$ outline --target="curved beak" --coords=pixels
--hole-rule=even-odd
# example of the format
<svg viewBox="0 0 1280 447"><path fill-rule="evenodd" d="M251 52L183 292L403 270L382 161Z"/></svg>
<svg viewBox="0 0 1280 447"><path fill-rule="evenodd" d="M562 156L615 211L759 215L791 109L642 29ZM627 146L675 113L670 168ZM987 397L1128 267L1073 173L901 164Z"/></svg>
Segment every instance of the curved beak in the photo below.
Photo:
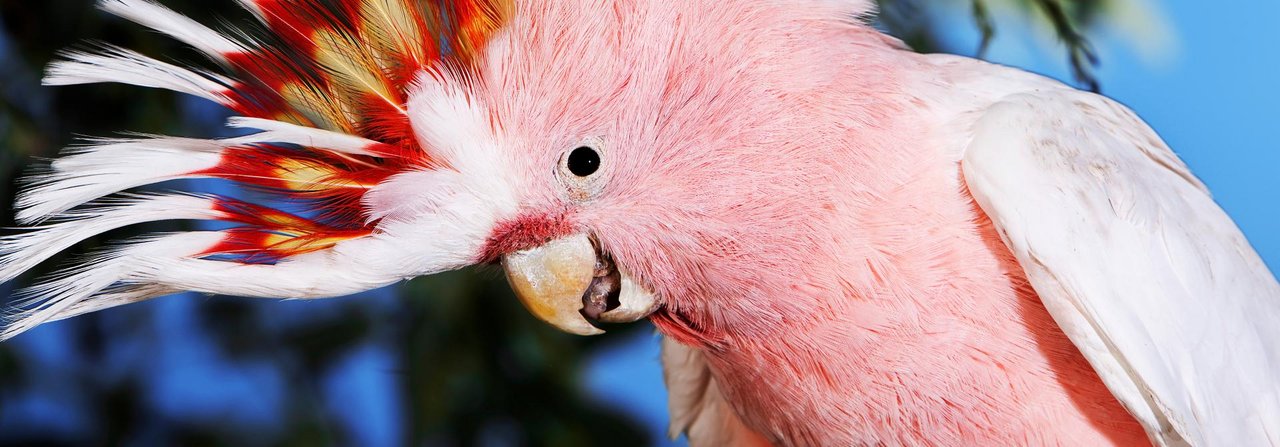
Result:
<svg viewBox="0 0 1280 447"><path fill-rule="evenodd" d="M617 268L610 257L600 251L588 236L580 234L549 242L541 246L508 254L501 259L507 278L517 297L534 316L566 332L582 335L592 335L604 333L594 324L600 322L617 323L630 322L645 318L658 307L654 296Z"/></svg>

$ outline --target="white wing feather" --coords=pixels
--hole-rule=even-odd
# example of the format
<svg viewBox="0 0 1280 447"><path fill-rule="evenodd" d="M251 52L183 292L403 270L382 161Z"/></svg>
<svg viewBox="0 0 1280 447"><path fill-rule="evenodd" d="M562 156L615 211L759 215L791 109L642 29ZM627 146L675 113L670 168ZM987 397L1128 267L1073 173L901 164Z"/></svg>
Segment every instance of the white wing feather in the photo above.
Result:
<svg viewBox="0 0 1280 447"><path fill-rule="evenodd" d="M674 440L682 434L686 435L690 446L696 447L709 446L769 446L769 442L744 424L721 392L701 350L685 346L664 336L662 343L662 359L664 378L668 391L668 405L670 416L669 436Z"/></svg>
<svg viewBox="0 0 1280 447"><path fill-rule="evenodd" d="M1010 96L986 110L977 121L962 162L965 181L980 206L989 215L1053 317L1099 373L1108 387L1161 445L1228 446L1280 445L1280 285L1226 214L1154 132L1123 106L1097 95L1065 89L1052 89Z"/></svg>

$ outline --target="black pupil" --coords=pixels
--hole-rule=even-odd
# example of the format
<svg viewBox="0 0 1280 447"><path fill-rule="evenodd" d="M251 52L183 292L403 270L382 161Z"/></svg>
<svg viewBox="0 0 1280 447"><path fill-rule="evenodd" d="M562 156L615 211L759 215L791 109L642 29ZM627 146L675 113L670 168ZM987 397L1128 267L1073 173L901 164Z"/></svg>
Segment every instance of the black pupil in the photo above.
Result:
<svg viewBox="0 0 1280 447"><path fill-rule="evenodd" d="M580 177L584 177L592 174L598 170L600 163L600 158L596 151L589 147L582 146L575 149L570 153L567 162L569 171L575 175Z"/></svg>

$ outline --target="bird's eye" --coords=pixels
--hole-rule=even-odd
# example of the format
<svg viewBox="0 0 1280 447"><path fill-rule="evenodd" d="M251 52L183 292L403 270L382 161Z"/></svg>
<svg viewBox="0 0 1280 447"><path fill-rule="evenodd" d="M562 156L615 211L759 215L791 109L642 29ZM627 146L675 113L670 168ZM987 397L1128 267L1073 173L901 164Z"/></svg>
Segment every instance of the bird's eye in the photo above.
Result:
<svg viewBox="0 0 1280 447"><path fill-rule="evenodd" d="M571 151L567 159L567 168L573 174L579 177L586 177L596 172L600 166L600 156L593 148L586 146L581 146Z"/></svg>
<svg viewBox="0 0 1280 447"><path fill-rule="evenodd" d="M611 174L610 172L614 164L610 163L606 166L606 158L610 154L604 140L599 137L587 137L573 145L566 145L571 149L562 153L557 161L557 166L555 175L560 184L565 187L566 198L576 202L583 202L593 199L602 193Z"/></svg>

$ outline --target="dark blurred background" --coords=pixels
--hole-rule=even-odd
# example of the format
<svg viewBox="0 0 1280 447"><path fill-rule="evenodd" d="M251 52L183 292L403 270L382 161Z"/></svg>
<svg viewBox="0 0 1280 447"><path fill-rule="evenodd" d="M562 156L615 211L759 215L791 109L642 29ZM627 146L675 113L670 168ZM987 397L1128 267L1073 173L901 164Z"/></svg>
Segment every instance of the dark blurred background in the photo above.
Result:
<svg viewBox="0 0 1280 447"><path fill-rule="evenodd" d="M664 438L666 411L653 328L641 323L590 339L562 334L528 316L495 271L469 270L424 278L353 297L314 301L277 301L183 294L46 325L0 345L0 445L337 445L607 445L614 446L672 444ZM1249 118L1267 112L1274 127L1276 90L1249 92L1278 78L1275 23L1280 23L1275 3L1241 2L1233 16L1229 6L1164 6L1140 0L883 0L880 25L918 49L982 56L1043 72L1085 88L1117 89L1117 96L1152 121L1207 182L1273 266L1280 252L1273 208L1260 205L1258 189L1277 193L1275 147ZM61 50L93 38L186 63L204 64L198 54L167 38L97 11L89 0L0 0L0 204L0 225L12 226L16 179L41 157L51 157L79 136L112 136L124 131L204 137L224 136L227 112L207 102L159 90L117 85L41 88L41 69ZM208 24L251 20L230 0L164 0L164 4ZM77 246L75 253L141 231L195 224L167 223L112 232ZM14 283L0 285L0 303L17 288L60 264L56 259ZM236 194L227 183L204 181L162 186ZM1182 114L1162 108L1180 103L1213 109ZM1230 34L1251 27L1261 31L1239 43ZM1251 55L1264 61L1262 66L1229 65ZM1223 55L1214 50L1232 44L1235 52Z"/></svg>

